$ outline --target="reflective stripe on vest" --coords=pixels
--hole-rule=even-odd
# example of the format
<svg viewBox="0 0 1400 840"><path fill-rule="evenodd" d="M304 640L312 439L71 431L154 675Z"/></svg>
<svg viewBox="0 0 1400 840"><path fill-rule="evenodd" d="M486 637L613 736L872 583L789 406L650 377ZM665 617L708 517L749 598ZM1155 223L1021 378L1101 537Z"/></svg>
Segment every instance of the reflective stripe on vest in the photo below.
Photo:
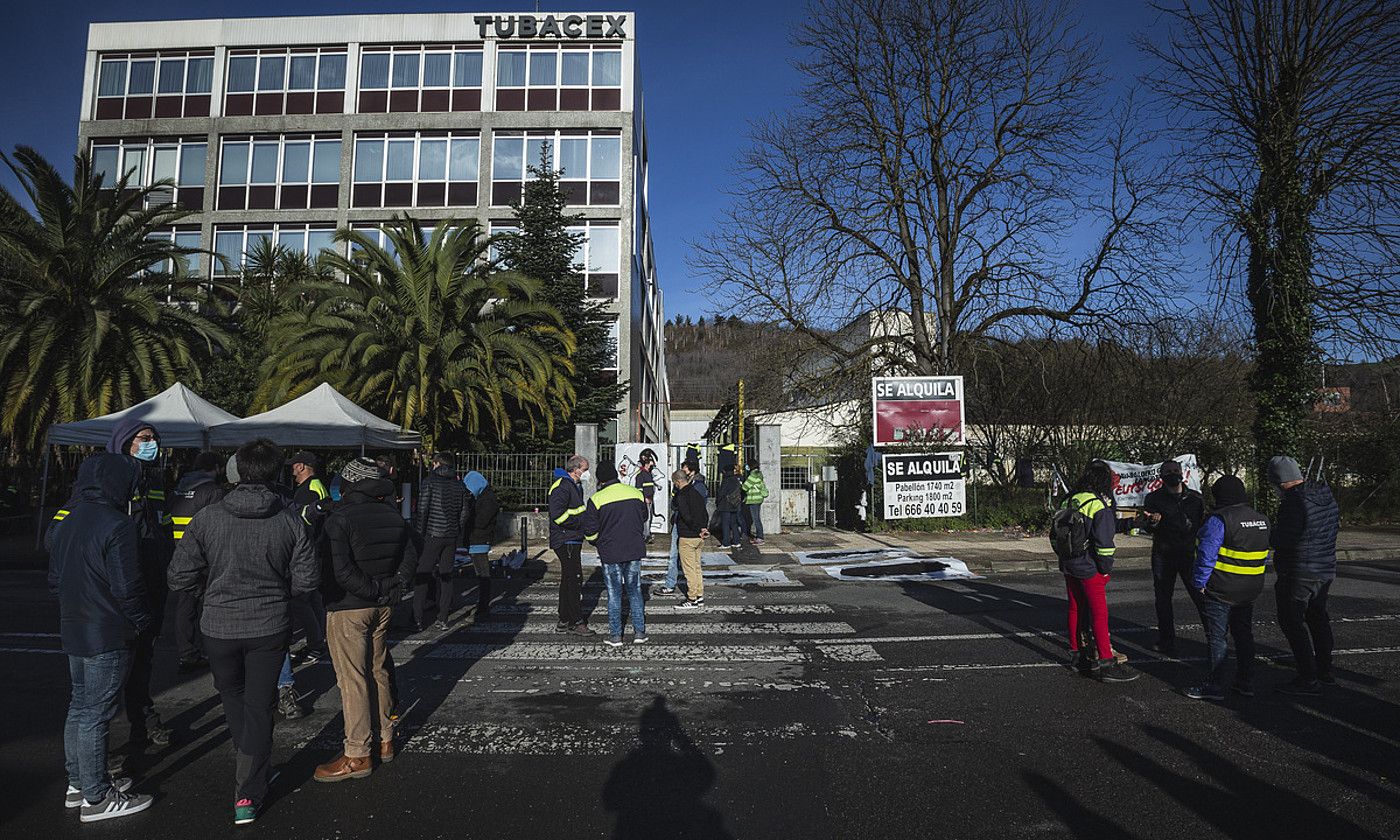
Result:
<svg viewBox="0 0 1400 840"><path fill-rule="evenodd" d="M617 481L597 491L589 500L597 510L601 510L606 505L621 501L633 500L643 502L645 501L643 494L635 487ZM584 538L590 542L595 542L600 534L596 532L591 534L586 534Z"/></svg>

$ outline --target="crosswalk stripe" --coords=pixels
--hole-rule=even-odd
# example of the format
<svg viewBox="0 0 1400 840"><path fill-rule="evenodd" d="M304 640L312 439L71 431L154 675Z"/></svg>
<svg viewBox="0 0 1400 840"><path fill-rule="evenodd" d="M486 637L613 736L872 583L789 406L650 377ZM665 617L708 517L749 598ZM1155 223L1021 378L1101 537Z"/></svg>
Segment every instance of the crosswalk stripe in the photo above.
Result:
<svg viewBox="0 0 1400 840"><path fill-rule="evenodd" d="M852 634L856 632L852 626L843 622L737 622L715 621L649 622L647 628L649 635L725 636L734 635L791 635ZM469 634L556 634L555 623L551 621L525 624L494 622L471 625ZM405 644L429 644L431 640L404 640Z"/></svg>
<svg viewBox="0 0 1400 840"><path fill-rule="evenodd" d="M598 642L566 643L519 642L502 645L471 643L447 643L425 648L416 654L416 658L459 660L638 662L700 662L801 663L808 659L804 652L790 644L736 645L692 643L682 644L633 644L628 636L623 647L613 648Z"/></svg>
<svg viewBox="0 0 1400 840"><path fill-rule="evenodd" d="M724 615L733 616L742 615L765 616L796 615L832 615L835 611L830 605L822 603L784 604L734 604L712 603L707 595L705 608L698 613L693 610L678 608L678 603L664 603L648 602L645 609L647 616L660 615ZM552 601L547 604L492 604L491 615L519 615L552 614L556 605ZM605 613L606 603L599 605L598 610Z"/></svg>

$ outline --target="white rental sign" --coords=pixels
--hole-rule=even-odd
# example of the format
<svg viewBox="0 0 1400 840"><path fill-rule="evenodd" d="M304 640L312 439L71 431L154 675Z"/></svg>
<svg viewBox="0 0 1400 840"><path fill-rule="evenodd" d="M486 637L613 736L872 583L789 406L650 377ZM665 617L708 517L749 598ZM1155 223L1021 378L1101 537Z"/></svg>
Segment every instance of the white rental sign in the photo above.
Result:
<svg viewBox="0 0 1400 840"><path fill-rule="evenodd" d="M885 520L928 517L948 517L962 515L966 509L965 480L962 473L962 454L958 452L885 455L883 461L884 516Z"/></svg>

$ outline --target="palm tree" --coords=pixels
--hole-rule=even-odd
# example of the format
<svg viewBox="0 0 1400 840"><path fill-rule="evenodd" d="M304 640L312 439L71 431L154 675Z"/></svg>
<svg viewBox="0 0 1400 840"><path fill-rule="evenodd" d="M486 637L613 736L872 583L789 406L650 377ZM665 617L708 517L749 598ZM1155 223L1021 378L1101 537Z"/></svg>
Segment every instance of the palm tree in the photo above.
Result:
<svg viewBox="0 0 1400 840"><path fill-rule="evenodd" d="M475 221L444 220L427 232L418 221L405 216L385 226L386 247L360 232L342 228L335 238L351 245L351 255L325 255L324 260L345 279L323 283L315 305L296 308L274 317L270 329L274 349L258 399L264 406L303 393L325 380L354 400L407 428L422 431L430 447L453 433L506 437L516 424L552 429L556 417L566 416L575 396L567 380L574 341L556 310L537 299L538 284L516 273L494 271L486 256L491 243Z"/></svg>
<svg viewBox="0 0 1400 840"><path fill-rule="evenodd" d="M5 400L0 410L0 432L25 447L37 447L49 425L104 413L138 402L181 380L197 385L202 365L226 339L224 331L201 312L201 305L214 305L200 281L186 274L187 258L198 251L174 244L168 229L188 213L161 203L170 183L135 188L126 176L115 178L94 170L88 154L75 155L72 185L32 148L19 146L12 157L0 156L18 179L33 213L8 191L0 187L0 321L0 384Z"/></svg>

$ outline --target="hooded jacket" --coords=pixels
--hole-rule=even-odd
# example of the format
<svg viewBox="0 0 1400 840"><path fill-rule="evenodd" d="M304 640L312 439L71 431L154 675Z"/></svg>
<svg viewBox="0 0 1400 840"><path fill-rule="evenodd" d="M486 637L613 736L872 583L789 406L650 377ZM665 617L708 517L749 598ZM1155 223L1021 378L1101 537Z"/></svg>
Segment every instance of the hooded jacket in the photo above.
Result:
<svg viewBox="0 0 1400 840"><path fill-rule="evenodd" d="M1277 574L1331 580L1336 577L1336 542L1339 526L1339 505L1326 483L1308 481L1283 491L1277 517L1270 534Z"/></svg>
<svg viewBox="0 0 1400 840"><path fill-rule="evenodd" d="M770 494L766 486L762 472L758 469L752 469L742 482L741 486L744 493L744 505L755 505L762 504Z"/></svg>
<svg viewBox="0 0 1400 840"><path fill-rule="evenodd" d="M64 652L74 656L91 656L125 648L153 622L139 565L136 529L125 509L138 479L133 458L101 453L86 459L79 468L67 516L50 527L45 537L50 556L48 579L50 592L59 598L61 638Z"/></svg>
<svg viewBox="0 0 1400 840"><path fill-rule="evenodd" d="M325 519L321 549L324 570L322 591L327 611L359 609L394 605L396 589L405 591L412 586L412 577L417 565L417 550L412 529L393 505L394 485L388 479L369 479L346 485L346 496Z"/></svg>
<svg viewBox="0 0 1400 840"><path fill-rule="evenodd" d="M490 546L495 542L500 506L494 488L480 472L473 471L464 476L463 483L472 496L471 503L472 508L471 525L468 542L469 546Z"/></svg>
<svg viewBox="0 0 1400 840"><path fill-rule="evenodd" d="M554 475L555 479L550 488L548 499L548 513L550 518L549 535L549 544L551 549L556 550L567 544L581 544L584 539L581 522L585 506L585 501L582 486L573 480L563 468L556 468Z"/></svg>
<svg viewBox="0 0 1400 840"><path fill-rule="evenodd" d="M587 540L596 546L601 564L616 564L642 560L646 553L644 530L648 524L649 516L645 500L639 489L615 480L604 483L588 500L581 522Z"/></svg>
<svg viewBox="0 0 1400 840"><path fill-rule="evenodd" d="M470 509L468 492L463 483L457 480L455 471L452 467L440 466L427 475L421 483L418 504L415 514L415 526L425 539L461 539L468 531Z"/></svg>
<svg viewBox="0 0 1400 840"><path fill-rule="evenodd" d="M126 457L141 468L137 486L129 501L128 513L137 527L142 568L147 577L147 586L158 586L173 549L173 538L164 486L160 470L155 465L140 461L129 453L130 443L142 428L157 428L152 422L138 418L124 420L115 427L107 445L108 452Z"/></svg>
<svg viewBox="0 0 1400 840"><path fill-rule="evenodd" d="M167 575L169 589L204 597L200 627L205 636L222 639L260 638L289 630L288 604L292 596L315 590L319 582L319 567L307 525L287 509L284 497L263 485L239 484L219 501L194 515L177 547Z"/></svg>

